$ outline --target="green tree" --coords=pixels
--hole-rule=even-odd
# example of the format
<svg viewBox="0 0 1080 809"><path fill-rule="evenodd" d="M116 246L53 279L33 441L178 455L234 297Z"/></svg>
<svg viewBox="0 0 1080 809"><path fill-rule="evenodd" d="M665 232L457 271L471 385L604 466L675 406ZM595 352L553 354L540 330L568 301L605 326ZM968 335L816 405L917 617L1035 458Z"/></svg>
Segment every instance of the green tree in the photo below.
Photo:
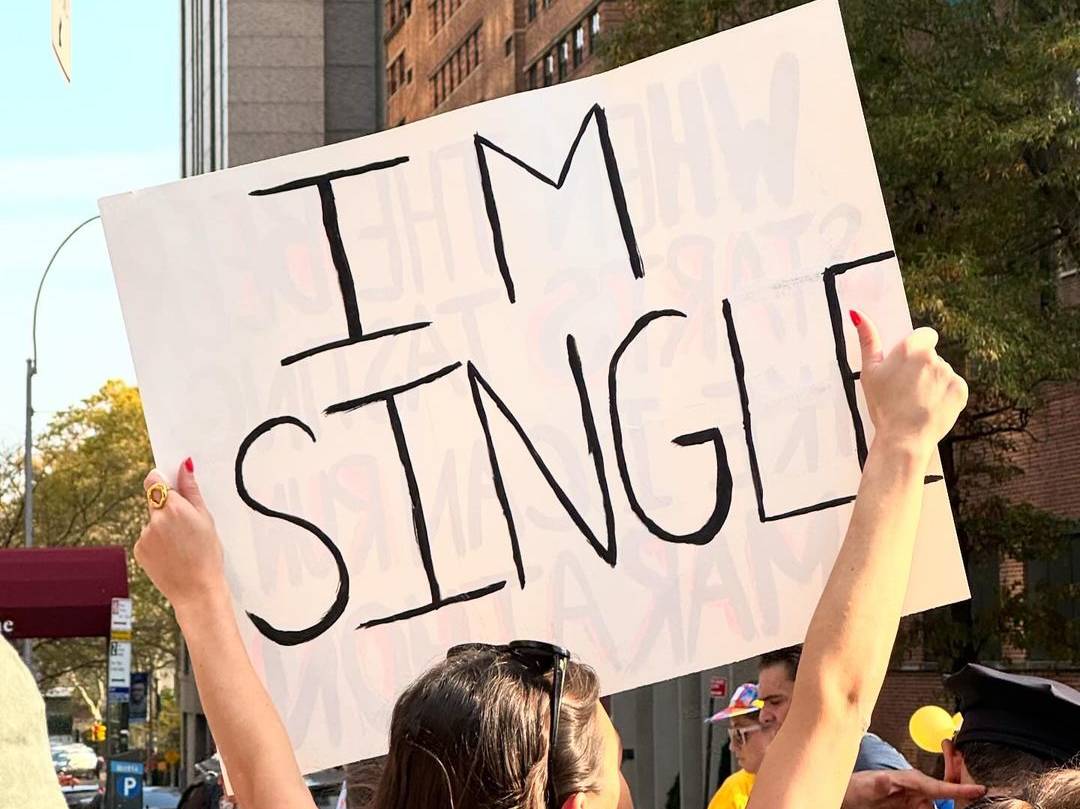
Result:
<svg viewBox="0 0 1080 809"><path fill-rule="evenodd" d="M1080 66L1080 5L1062 0L841 0L853 63L914 320L941 332L941 350L971 381L971 404L940 450L965 562L974 581L996 576L996 563L1005 556L1024 561L1058 554L1068 522L1027 504L1010 502L999 493L1001 484L1021 473L1014 460L1017 442L1026 432L1031 415L1058 382L1077 380L1080 369L1080 314L1059 301L1058 270L1080 260L1080 120L1077 77ZM1059 616L1064 598L1077 597L1076 588L1032 588L1022 592L998 592L994 585L989 596L927 614L907 626L922 637L928 652L946 666L996 654L1002 638L1024 649L1044 648L1060 658L1080 658L1080 626L1063 624ZM626 23L608 38L604 52L609 64L621 64L802 3L798 0L629 0Z"/></svg>
<svg viewBox="0 0 1080 809"><path fill-rule="evenodd" d="M89 399L56 414L35 441L34 544L50 547L121 545L127 549L129 587L135 615L132 670L175 671L179 633L169 606L134 561L131 551L147 516L142 486L143 477L153 463L138 390L118 381L109 381ZM62 684L76 686L100 710L104 707L106 651L103 639L60 639L36 641L33 648L41 688ZM20 547L23 543L22 452L13 450L0 459L0 547Z"/></svg>

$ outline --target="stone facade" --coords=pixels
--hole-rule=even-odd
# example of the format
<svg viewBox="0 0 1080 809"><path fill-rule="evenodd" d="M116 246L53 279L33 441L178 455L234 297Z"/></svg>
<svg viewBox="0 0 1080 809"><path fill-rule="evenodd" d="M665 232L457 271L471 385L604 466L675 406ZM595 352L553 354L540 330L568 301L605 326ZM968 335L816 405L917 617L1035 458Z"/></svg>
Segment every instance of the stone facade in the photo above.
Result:
<svg viewBox="0 0 1080 809"><path fill-rule="evenodd" d="M182 0L183 38L182 47L184 176L262 160L372 133L381 128L383 106L381 30L381 0Z"/></svg>
<svg viewBox="0 0 1080 809"><path fill-rule="evenodd" d="M228 151L228 165L238 165L320 146L325 142L325 74L323 4L301 0L289 2L262 2L247 0L228 3Z"/></svg>

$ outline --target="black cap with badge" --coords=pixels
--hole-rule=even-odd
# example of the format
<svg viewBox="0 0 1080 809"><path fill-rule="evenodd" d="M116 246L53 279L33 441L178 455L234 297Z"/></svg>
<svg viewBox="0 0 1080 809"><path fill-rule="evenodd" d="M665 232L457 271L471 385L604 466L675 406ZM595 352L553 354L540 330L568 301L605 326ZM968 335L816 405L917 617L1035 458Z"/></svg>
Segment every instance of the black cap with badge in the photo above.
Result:
<svg viewBox="0 0 1080 809"><path fill-rule="evenodd" d="M959 698L963 724L955 739L959 745L969 742L987 742L1023 751L1064 764L1080 756L1080 692L1059 682L1039 677L1011 674L975 664L969 664L946 680L947 688Z"/></svg>

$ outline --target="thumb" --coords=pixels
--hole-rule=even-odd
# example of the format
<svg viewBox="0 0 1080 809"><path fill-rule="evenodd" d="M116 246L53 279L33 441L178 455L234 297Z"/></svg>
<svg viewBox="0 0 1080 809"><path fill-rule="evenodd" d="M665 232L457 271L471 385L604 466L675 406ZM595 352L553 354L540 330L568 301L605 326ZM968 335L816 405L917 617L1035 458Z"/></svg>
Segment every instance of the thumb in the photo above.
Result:
<svg viewBox="0 0 1080 809"><path fill-rule="evenodd" d="M861 347L862 359L862 371L864 372L871 369L882 361L883 355L880 337L876 328L870 319L855 309L849 311L851 319L857 330Z"/></svg>
<svg viewBox="0 0 1080 809"><path fill-rule="evenodd" d="M180 466L177 476L177 491L199 511L206 512L206 506L194 474L194 463L189 456Z"/></svg>

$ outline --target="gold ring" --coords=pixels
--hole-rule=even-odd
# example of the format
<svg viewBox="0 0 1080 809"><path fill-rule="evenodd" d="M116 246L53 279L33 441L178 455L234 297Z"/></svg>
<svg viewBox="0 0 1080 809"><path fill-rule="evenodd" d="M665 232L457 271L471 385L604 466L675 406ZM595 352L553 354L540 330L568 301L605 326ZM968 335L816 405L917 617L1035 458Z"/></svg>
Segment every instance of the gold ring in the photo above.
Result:
<svg viewBox="0 0 1080 809"><path fill-rule="evenodd" d="M154 509L160 509L164 507L168 498L169 490L168 486L163 482L157 482L149 487L146 491L146 496L149 506Z"/></svg>

